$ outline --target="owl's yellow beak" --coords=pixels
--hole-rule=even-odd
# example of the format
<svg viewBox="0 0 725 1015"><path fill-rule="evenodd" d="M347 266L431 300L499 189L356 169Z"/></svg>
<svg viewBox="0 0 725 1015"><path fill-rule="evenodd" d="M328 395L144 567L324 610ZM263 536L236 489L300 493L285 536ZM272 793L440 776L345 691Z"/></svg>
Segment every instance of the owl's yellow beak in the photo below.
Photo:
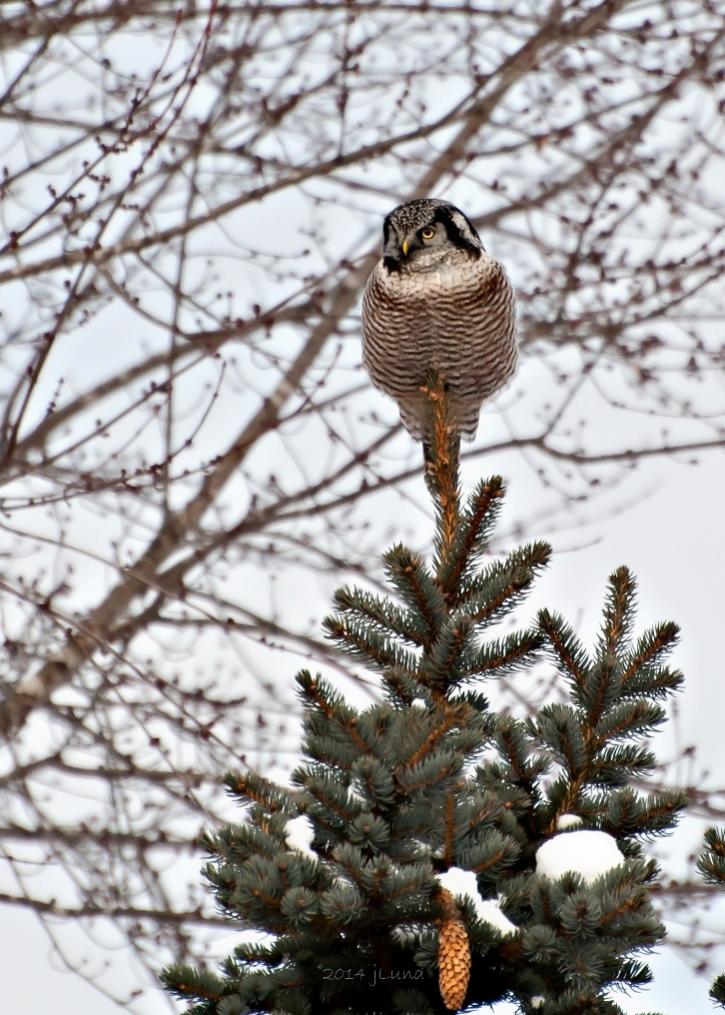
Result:
<svg viewBox="0 0 725 1015"><path fill-rule="evenodd" d="M402 248L403 254L407 257L409 249L409 243L407 239L404 239L401 244Z"/></svg>

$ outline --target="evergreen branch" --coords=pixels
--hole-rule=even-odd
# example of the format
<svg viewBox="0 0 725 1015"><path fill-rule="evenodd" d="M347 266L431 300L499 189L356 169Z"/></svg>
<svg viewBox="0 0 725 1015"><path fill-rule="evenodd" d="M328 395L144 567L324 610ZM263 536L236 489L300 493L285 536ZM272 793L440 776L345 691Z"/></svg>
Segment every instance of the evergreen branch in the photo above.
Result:
<svg viewBox="0 0 725 1015"><path fill-rule="evenodd" d="M666 720L666 714L660 705L640 699L609 708L592 729L594 741L601 744L627 736L644 736L652 732Z"/></svg>
<svg viewBox="0 0 725 1015"><path fill-rule="evenodd" d="M635 775L640 776L649 772L656 766L656 759L653 753L645 748L632 744L623 744L610 747L606 747L598 751L588 764L587 781L593 784L602 784L614 786L619 786L624 784Z"/></svg>
<svg viewBox="0 0 725 1015"><path fill-rule="evenodd" d="M520 819L524 821L533 830L532 798L525 788L516 784L511 767L505 763L490 760L485 766L481 766L476 769L476 779L478 784L490 791L496 793L503 808L501 827L515 838L521 837ZM549 759L541 757L538 763L542 764L542 773L550 767ZM536 824L535 835L540 833L540 825Z"/></svg>
<svg viewBox="0 0 725 1015"><path fill-rule="evenodd" d="M357 730L357 714L355 710L345 704L340 695L335 694L329 686L317 677L313 677L309 671L303 670L295 676L302 695L309 706L315 708L326 717L332 727L338 727L361 751L367 751L367 746L360 736Z"/></svg>
<svg viewBox="0 0 725 1015"><path fill-rule="evenodd" d="M418 674L413 674L398 667L387 667L383 673L382 678L389 697L395 706L403 705L409 707L415 699L422 699L428 704L428 698L441 698L440 693L435 691L429 694L430 690L422 683Z"/></svg>
<svg viewBox="0 0 725 1015"><path fill-rule="evenodd" d="M365 923L365 900L359 889L355 886L342 883L338 883L320 895L320 910L322 914L333 926L350 928L356 924Z"/></svg>
<svg viewBox="0 0 725 1015"><path fill-rule="evenodd" d="M225 826L216 832L204 831L199 838L199 847L210 855L222 859L225 863L240 862L255 854L259 854L271 858L284 846L284 834L270 834L270 821L263 821L263 828L248 822L242 825L233 825Z"/></svg>
<svg viewBox="0 0 725 1015"><path fill-rule="evenodd" d="M562 618L545 610L538 615L540 626L559 665L571 681L575 709L559 706L545 708L532 728L557 756L569 773L568 786L561 778L548 788L547 796L554 813L546 829L550 833L555 830L557 817L579 804L580 812L597 810L583 795L585 787L605 786L610 794L634 776L648 772L656 762L652 753L628 741L650 735L665 719L665 713L655 699L666 697L682 683L680 672L657 668L656 663L676 639L678 629L672 624L662 624L645 633L632 650L627 646L634 609L635 583L627 568L620 568L612 575L597 647L596 663L592 666L584 650ZM642 819L641 834L654 834L670 826L683 801L680 795L652 802L651 813L623 797L616 803L610 800L611 808L604 818L616 822L618 836L628 834L623 822Z"/></svg>
<svg viewBox="0 0 725 1015"><path fill-rule="evenodd" d="M599 655L602 659L612 659L617 657L624 648L630 633L635 609L636 581L627 567L621 566L610 575L608 592L605 604L602 628L598 641Z"/></svg>
<svg viewBox="0 0 725 1015"><path fill-rule="evenodd" d="M351 770L351 774L368 801L374 805L387 808L395 800L395 787L393 775L388 767L376 758L369 755L364 755L356 760Z"/></svg>
<svg viewBox="0 0 725 1015"><path fill-rule="evenodd" d="M622 678L624 685L643 669L656 666L662 657L668 653L676 644L679 638L679 627L672 622L665 622L657 625L643 634L634 647L627 655L623 662L624 668Z"/></svg>
<svg viewBox="0 0 725 1015"><path fill-rule="evenodd" d="M461 782L447 794L445 802L445 811L443 819L443 845L442 852L444 864L448 867L453 866L456 825L455 817L456 815L456 797L455 792L463 788L466 783Z"/></svg>
<svg viewBox="0 0 725 1015"><path fill-rule="evenodd" d="M283 956L284 952L279 945L279 941L269 943L256 940L242 940L235 948L234 957L246 960L244 964L254 964L262 962L278 962ZM232 958L228 957L224 964L229 962L233 967L237 965Z"/></svg>
<svg viewBox="0 0 725 1015"><path fill-rule="evenodd" d="M464 764L464 760L458 753L451 750L439 749L427 754L424 760L415 764L411 763L400 768L396 773L396 778L401 789L408 794L417 793L425 789L435 788L440 789L451 779L457 777L461 774Z"/></svg>
<svg viewBox="0 0 725 1015"><path fill-rule="evenodd" d="M467 689L456 693L447 695L447 700L450 704L465 703L475 712L481 717L486 716L489 723L487 734L493 732L495 725L495 717L490 712L490 707L489 702L485 695L478 690L471 689Z"/></svg>
<svg viewBox="0 0 725 1015"><path fill-rule="evenodd" d="M329 616L322 622L328 637L337 642L351 655L362 659L380 669L395 667L403 670L415 677L417 670L417 660L413 654L401 648L389 639L373 630L363 621L350 617Z"/></svg>
<svg viewBox="0 0 725 1015"><path fill-rule="evenodd" d="M591 754L586 728L583 724L580 712L570 706L558 704L553 704L542 707L536 721L530 724L531 731L541 742L547 746L559 763L563 765L570 776L572 788L579 785L587 769Z"/></svg>
<svg viewBox="0 0 725 1015"><path fill-rule="evenodd" d="M721 1007L725 1007L725 974L720 974L715 980L709 992L709 995L713 1001L717 1002Z"/></svg>
<svg viewBox="0 0 725 1015"><path fill-rule="evenodd" d="M670 697L673 692L681 688L684 681L684 676L680 670L672 670L666 667L644 666L625 679L625 674L620 677L621 685L619 694L620 700L625 700L647 696L654 698L663 699Z"/></svg>
<svg viewBox="0 0 725 1015"><path fill-rule="evenodd" d="M603 715L608 713L618 700L620 695L619 666L615 657L610 657L605 660L598 658L589 671L587 679L583 685L577 689L577 697L579 705L586 714L587 723L593 730L600 721Z"/></svg>
<svg viewBox="0 0 725 1015"><path fill-rule="evenodd" d="M439 828L438 815L431 808L418 806L417 801L405 800L403 805L388 811L391 821L391 832L396 842L396 849L390 853L395 861L416 862L429 859L434 847L438 848L439 839L438 834Z"/></svg>
<svg viewBox="0 0 725 1015"><path fill-rule="evenodd" d="M436 716L436 724L428 733L423 741L409 757L399 763L394 770L396 776L405 769L418 765L425 757L431 753L450 731L460 726L463 719L468 712L467 707L462 713L461 706L451 706L447 702Z"/></svg>
<svg viewBox="0 0 725 1015"><path fill-rule="evenodd" d="M591 724L596 725L603 715L620 696L622 683L622 656L627 654L629 637L634 616L636 582L627 567L620 567L609 577L609 585L603 613L603 623L597 640L596 663L590 670L588 679L581 688L580 699L588 711Z"/></svg>
<svg viewBox="0 0 725 1015"><path fill-rule="evenodd" d="M205 970L201 971L187 965L176 965L165 969L161 975L161 980L174 995L180 999L185 1000L193 999L201 1001L210 1001L216 1004L229 992L229 984L213 974Z"/></svg>
<svg viewBox="0 0 725 1015"><path fill-rule="evenodd" d="M390 826L384 819L370 811L363 811L348 825L348 839L353 844L367 849L373 853L380 853L387 850L390 840Z"/></svg>
<svg viewBox="0 0 725 1015"><path fill-rule="evenodd" d="M224 774L223 781L228 788L231 794L237 797L241 803L256 803L271 813L282 812L294 816L297 812L296 807L289 794L285 792L276 784L257 773L250 771L241 772L231 771Z"/></svg>
<svg viewBox="0 0 725 1015"><path fill-rule="evenodd" d="M419 615L425 626L429 639L434 638L445 615L446 610L444 598L432 575L419 556L415 554L399 543L385 554L383 560L386 574L409 608Z"/></svg>
<svg viewBox="0 0 725 1015"><path fill-rule="evenodd" d="M490 829L495 823L500 821L506 808L500 797L494 792L481 785L478 769L473 777L469 780L465 795L459 803L459 819L465 826L466 831L477 835L484 829Z"/></svg>
<svg viewBox="0 0 725 1015"><path fill-rule="evenodd" d="M292 774L292 780L305 788L315 803L307 805L305 813L329 827L334 827L337 831L348 826L362 812L362 803L351 794L347 786L340 781L340 776L325 763L319 762L298 767Z"/></svg>
<svg viewBox="0 0 725 1015"><path fill-rule="evenodd" d="M477 648L467 652L462 660L461 671L462 677L467 678L485 675L500 676L532 660L542 645L541 634L535 630L527 630L509 635L502 639L488 642Z"/></svg>
<svg viewBox="0 0 725 1015"><path fill-rule="evenodd" d="M647 965L641 962L633 960L626 959L621 962L617 975L612 977L611 983L620 983L627 986L641 987L648 986L652 981L652 975L651 971ZM659 1013L649 1012L642 1015L659 1015ZM661 932L660 937L665 936Z"/></svg>
<svg viewBox="0 0 725 1015"><path fill-rule="evenodd" d="M630 836L645 837L661 834L672 829L675 819L687 804L687 795L684 791L676 790L639 796L631 787L625 787L609 794L601 819L601 829L617 837Z"/></svg>
<svg viewBox="0 0 725 1015"><path fill-rule="evenodd" d="M363 738L352 735L350 731L355 731L357 723L353 720L350 727L336 726L325 717L312 712L305 720L305 733L306 753L315 761L327 766L335 772L338 778L345 779L355 759L359 756L361 749L368 749Z"/></svg>
<svg viewBox="0 0 725 1015"><path fill-rule="evenodd" d="M356 886L363 895L369 895L374 893L377 882L376 873L383 863L387 874L393 866L389 858L383 855L371 859L368 851L348 842L343 842L334 851L330 867L339 871L343 878L343 884L347 880Z"/></svg>
<svg viewBox="0 0 725 1015"><path fill-rule="evenodd" d="M456 595L456 589L460 588L466 576L486 547L488 534L494 525L499 512L504 492L501 476L495 476L486 481L481 481L470 497L452 541L444 547L442 543L436 545L436 573L446 599Z"/></svg>
<svg viewBox="0 0 725 1015"><path fill-rule="evenodd" d="M583 687L590 672L591 664L588 654L571 629L560 615L551 613L548 609L544 609L539 612L538 623L542 633L548 642L560 667L565 675L572 679L576 688Z"/></svg>
<svg viewBox="0 0 725 1015"><path fill-rule="evenodd" d="M707 884L725 887L725 829L710 827L705 832L705 845L697 861L697 871Z"/></svg>
<svg viewBox="0 0 725 1015"><path fill-rule="evenodd" d="M488 827L479 835L477 842L473 845L464 849L457 849L454 858L457 864L465 869L475 872L487 884L491 884L501 872L510 867L521 857L521 846L510 836L503 833L497 828Z"/></svg>
<svg viewBox="0 0 725 1015"><path fill-rule="evenodd" d="M469 645L471 626L470 618L455 614L448 617L442 626L429 652L425 655L420 667L421 679L429 686L444 690L456 683L459 676L459 669L464 653Z"/></svg>
<svg viewBox="0 0 725 1015"><path fill-rule="evenodd" d="M550 561L551 547L544 542L536 542L513 551L504 561L493 563L467 582L459 597L452 601L453 605L464 609L475 623L486 625L502 618L524 598L536 575Z"/></svg>
<svg viewBox="0 0 725 1015"><path fill-rule="evenodd" d="M298 931L313 923L318 923L321 907L317 893L301 885L293 885L286 890L281 898L279 908L280 914L287 922L287 930Z"/></svg>
<svg viewBox="0 0 725 1015"><path fill-rule="evenodd" d="M496 746L500 755L505 759L512 781L523 788L533 805L537 804L540 800L538 781L549 763L542 757L532 756L532 741L525 724L507 716L499 721L495 737Z"/></svg>
<svg viewBox="0 0 725 1015"><path fill-rule="evenodd" d="M342 587L334 592L334 606L341 613L350 613L357 616L358 623L366 622L373 626L382 634L389 634L402 637L416 646L420 647L426 644L427 630L421 631L414 616L410 611L402 610L388 599L376 596L356 588Z"/></svg>
<svg viewBox="0 0 725 1015"><path fill-rule="evenodd" d="M407 918L420 918L421 910L427 915L430 892L434 882L434 870L430 860L423 860L400 868L396 867L384 880L381 886L381 893L385 900L395 904L396 920L401 920L401 902L408 911Z"/></svg>
<svg viewBox="0 0 725 1015"><path fill-rule="evenodd" d="M600 925L614 938L619 937L632 938L632 915L644 916L644 924L640 923L640 935L653 935L664 936L664 929L652 912L651 898L647 885L657 876L657 866L655 861L630 861L626 863L624 872L618 870L615 876L608 874L607 879L611 881L616 876L616 885L601 896Z"/></svg>

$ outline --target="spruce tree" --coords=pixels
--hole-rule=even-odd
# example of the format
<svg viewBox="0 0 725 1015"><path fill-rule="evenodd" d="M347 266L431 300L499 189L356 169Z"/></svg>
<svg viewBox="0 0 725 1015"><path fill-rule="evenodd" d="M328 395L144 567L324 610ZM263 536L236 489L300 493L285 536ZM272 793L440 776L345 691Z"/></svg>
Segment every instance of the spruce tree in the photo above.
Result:
<svg viewBox="0 0 725 1015"><path fill-rule="evenodd" d="M399 544L383 560L392 595L384 598L355 587L338 590L326 632L344 651L380 675L380 702L360 711L350 705L328 680L304 670L296 678L304 710L303 760L286 788L249 771L227 774L228 791L247 809L242 822L207 833L202 842L211 858L204 871L220 908L240 929L240 942L218 971L175 966L163 973L167 988L190 1004L189 1015L343 1015L430 1015L512 999L520 1012L553 1015L621 1013L612 990L639 987L651 979L644 957L665 935L649 895L659 870L644 848L647 840L671 829L685 800L678 792L650 793L637 788L656 763L646 738L665 721L664 702L681 684L682 675L664 662L679 633L667 622L634 637L635 581L624 566L610 576L597 643L588 652L562 617L544 609L532 626L502 636L496 626L522 601L551 555L549 545L534 541L497 560L486 555L504 492L500 477L485 480L461 504L457 446L447 433L444 391L433 382L429 390L435 435L426 478L437 511L432 561ZM485 693L488 682L548 657L560 673L563 699L521 717L491 708Z"/></svg>

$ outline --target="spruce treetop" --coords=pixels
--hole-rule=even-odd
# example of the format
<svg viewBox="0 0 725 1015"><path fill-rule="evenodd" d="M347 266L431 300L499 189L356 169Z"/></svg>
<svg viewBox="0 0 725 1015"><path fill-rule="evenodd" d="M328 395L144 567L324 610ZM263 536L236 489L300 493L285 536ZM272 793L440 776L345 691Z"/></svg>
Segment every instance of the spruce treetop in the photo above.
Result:
<svg viewBox="0 0 725 1015"><path fill-rule="evenodd" d="M434 438L425 476L437 513L432 562L398 544L383 557L391 597L347 587L338 590L325 630L343 651L379 675L382 699L361 711L349 705L329 680L305 670L296 676L304 711L303 759L284 788L251 771L226 775L229 791L247 809L242 823L208 832L202 841L211 858L204 871L219 906L240 928L240 942L217 972L174 966L163 973L166 987L189 1004L188 1015L343 1015L434 1015L509 999L531 1015L616 1014L613 988L638 988L651 980L644 957L665 936L649 895L659 869L643 848L649 839L671 829L685 801L677 792L648 793L639 788L655 762L646 741L665 720L664 702L681 686L682 675L665 663L679 632L668 622L635 636L636 585L630 571L620 566L609 578L599 636L589 651L559 614L543 609L533 625L502 634L499 622L524 599L552 551L536 541L495 560L486 554L504 493L500 476L479 483L462 503L456 441L449 438L443 388L432 382L429 389ZM486 683L546 659L558 669L565 696L522 718L492 709L485 695ZM612 844L600 873L566 863L556 876L546 872L539 849L556 838L567 849L587 830Z"/></svg>

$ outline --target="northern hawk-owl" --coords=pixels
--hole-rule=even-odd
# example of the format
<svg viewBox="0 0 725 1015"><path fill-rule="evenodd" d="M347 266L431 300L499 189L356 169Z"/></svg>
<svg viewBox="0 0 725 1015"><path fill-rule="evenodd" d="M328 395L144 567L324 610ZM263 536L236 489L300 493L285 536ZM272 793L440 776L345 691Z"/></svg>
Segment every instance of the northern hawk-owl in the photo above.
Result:
<svg viewBox="0 0 725 1015"><path fill-rule="evenodd" d="M388 214L383 224L383 253L367 281L362 303L363 360L374 384L398 403L401 420L412 436L429 444L430 403L421 389L431 371L435 371L446 387L450 425L460 437L474 439L482 402L504 386L515 372L517 359L514 294L501 265L486 252L474 227L459 209L443 200L423 199L400 205Z"/></svg>

